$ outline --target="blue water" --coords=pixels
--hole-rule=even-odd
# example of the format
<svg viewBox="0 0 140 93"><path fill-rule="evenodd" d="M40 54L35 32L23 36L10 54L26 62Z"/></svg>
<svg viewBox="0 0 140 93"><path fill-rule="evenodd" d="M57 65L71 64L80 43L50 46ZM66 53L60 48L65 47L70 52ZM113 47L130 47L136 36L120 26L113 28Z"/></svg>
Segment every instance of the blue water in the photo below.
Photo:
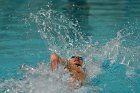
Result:
<svg viewBox="0 0 140 93"><path fill-rule="evenodd" d="M107 1L101 0L42 0L1 0L0 3L0 93L66 93L64 92L71 93L139 93L140 91L140 24L140 1L138 0L105 0ZM84 57L85 63L85 68L87 68L87 73L88 77L86 81L84 86L79 89L74 90L70 90L65 88L66 78L67 74L61 69L56 73L51 73L48 65L50 60L48 55L55 51L60 55L65 58L70 58L71 55L77 54ZM63 79L61 80L57 80L58 77Z"/></svg>

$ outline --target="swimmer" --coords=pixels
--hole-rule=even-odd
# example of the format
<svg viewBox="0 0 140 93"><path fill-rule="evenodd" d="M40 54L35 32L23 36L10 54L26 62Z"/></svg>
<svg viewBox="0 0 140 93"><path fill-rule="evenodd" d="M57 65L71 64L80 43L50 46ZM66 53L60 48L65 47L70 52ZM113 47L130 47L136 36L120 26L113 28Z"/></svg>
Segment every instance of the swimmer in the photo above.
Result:
<svg viewBox="0 0 140 93"><path fill-rule="evenodd" d="M71 59L67 60L63 59L64 58L59 57L59 55L55 53L52 53L50 57L51 61L51 67L52 71L54 71L58 69L59 67L59 65L63 65L67 70L68 68L68 72L69 71L72 78L71 82L70 80L71 84L77 81L80 82L80 87L82 85L86 78L86 74L84 68L82 67L83 65L83 58L78 56L72 56Z"/></svg>

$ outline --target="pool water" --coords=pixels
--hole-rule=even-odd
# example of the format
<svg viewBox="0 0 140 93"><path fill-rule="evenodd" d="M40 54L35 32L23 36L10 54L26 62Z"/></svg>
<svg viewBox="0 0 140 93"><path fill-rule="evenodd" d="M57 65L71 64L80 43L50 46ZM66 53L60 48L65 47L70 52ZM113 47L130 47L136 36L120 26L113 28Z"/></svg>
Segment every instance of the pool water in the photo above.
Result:
<svg viewBox="0 0 140 93"><path fill-rule="evenodd" d="M140 10L140 4L139 0L116 0L118 1L110 0L43 0L23 0L25 1L17 0L1 0L0 3L0 71L0 93L66 93L64 92L71 93L140 93L140 25L140 18L139 14ZM52 52L56 52L62 57L68 59L74 55L79 55L83 57L85 62L84 65L87 71L87 79L82 87L75 89L69 89L67 86L67 81L69 74L60 67L57 72L52 73L49 65L50 61L49 57Z"/></svg>

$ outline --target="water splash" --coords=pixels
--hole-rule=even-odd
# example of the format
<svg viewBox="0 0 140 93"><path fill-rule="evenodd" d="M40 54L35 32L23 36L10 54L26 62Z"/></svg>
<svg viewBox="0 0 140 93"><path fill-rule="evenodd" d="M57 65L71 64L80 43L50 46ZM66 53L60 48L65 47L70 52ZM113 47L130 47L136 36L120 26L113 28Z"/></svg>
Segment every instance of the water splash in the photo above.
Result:
<svg viewBox="0 0 140 93"><path fill-rule="evenodd" d="M64 56L64 57L68 57L74 54L78 54L83 55L83 48L84 50L87 46L86 42L87 43L90 43L86 41L84 34L80 32L80 27L77 20L75 23L68 18L63 14L56 11L50 9L48 10L41 9L37 14L32 14L31 12L30 16L35 22L38 28L38 32L40 32L43 39L45 39L45 40L49 46L49 50L54 51Z"/></svg>

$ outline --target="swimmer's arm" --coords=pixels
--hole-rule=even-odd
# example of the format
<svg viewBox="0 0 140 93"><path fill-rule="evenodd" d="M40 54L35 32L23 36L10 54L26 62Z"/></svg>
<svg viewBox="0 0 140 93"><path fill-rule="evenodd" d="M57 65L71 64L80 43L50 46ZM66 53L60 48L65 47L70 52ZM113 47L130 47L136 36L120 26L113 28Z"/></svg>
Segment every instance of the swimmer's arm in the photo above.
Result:
<svg viewBox="0 0 140 93"><path fill-rule="evenodd" d="M65 59L60 57L57 53L52 53L50 57L51 61L51 63L57 65L58 67L59 64L66 65L67 64L67 60L65 60Z"/></svg>
<svg viewBox="0 0 140 93"><path fill-rule="evenodd" d="M59 67L59 63L60 64L64 63L62 58L60 57L59 56L57 53L52 53L50 57L51 63L51 67L52 71L57 69Z"/></svg>

